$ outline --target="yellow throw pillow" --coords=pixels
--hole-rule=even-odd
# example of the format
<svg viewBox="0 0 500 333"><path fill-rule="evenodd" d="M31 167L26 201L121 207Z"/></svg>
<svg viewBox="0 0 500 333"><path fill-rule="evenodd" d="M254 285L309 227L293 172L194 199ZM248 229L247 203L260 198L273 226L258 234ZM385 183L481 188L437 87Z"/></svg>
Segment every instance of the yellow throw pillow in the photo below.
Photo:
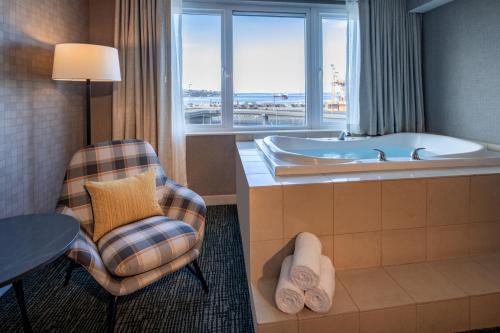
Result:
<svg viewBox="0 0 500 333"><path fill-rule="evenodd" d="M151 169L146 172L138 175L117 180L97 182L91 181L86 182L85 186L91 197L91 201L94 218L94 228L93 239L95 243L106 233L120 226L152 216L163 215L163 212L155 198L156 189L155 180L155 171Z"/></svg>

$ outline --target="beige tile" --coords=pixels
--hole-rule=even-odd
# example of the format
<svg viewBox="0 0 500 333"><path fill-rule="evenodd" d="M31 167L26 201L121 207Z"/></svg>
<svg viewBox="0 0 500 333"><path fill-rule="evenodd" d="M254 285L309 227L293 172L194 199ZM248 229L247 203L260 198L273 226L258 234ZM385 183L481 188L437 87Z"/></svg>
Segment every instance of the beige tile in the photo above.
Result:
<svg viewBox="0 0 500 333"><path fill-rule="evenodd" d="M274 177L270 174L248 174L250 175L245 175L249 187L253 188L254 187L261 187L276 186L280 186L280 183L276 181Z"/></svg>
<svg viewBox="0 0 500 333"><path fill-rule="evenodd" d="M487 269L489 273L493 275L495 279L500 280L500 254L491 254L493 255L488 255L476 257L474 259Z"/></svg>
<svg viewBox="0 0 500 333"><path fill-rule="evenodd" d="M470 311L471 329L475 329L493 327L500 327L500 294L490 294L492 295L476 296L471 297L470 302Z"/></svg>
<svg viewBox="0 0 500 333"><path fill-rule="evenodd" d="M334 231L335 235L353 233L359 232L376 231L381 229L381 187L380 182L360 182L358 183L346 183L334 185Z"/></svg>
<svg viewBox="0 0 500 333"><path fill-rule="evenodd" d="M360 312L360 333L409 333L416 332L416 309L415 305L404 306L364 312Z"/></svg>
<svg viewBox="0 0 500 333"><path fill-rule="evenodd" d="M469 298L463 298L461 299L451 300L417 305L417 332L428 333L461 332L465 331L469 329Z"/></svg>
<svg viewBox="0 0 500 333"><path fill-rule="evenodd" d="M430 264L424 263L419 263L417 264L412 264L387 267L385 269L404 290L418 303L424 303L465 297L467 295L442 274L431 268Z"/></svg>
<svg viewBox="0 0 500 333"><path fill-rule="evenodd" d="M475 176L471 177L471 220L475 222L500 221L500 175L482 175L480 176Z"/></svg>
<svg viewBox="0 0 500 333"><path fill-rule="evenodd" d="M352 299L343 285L340 280L336 277L334 297L333 300L332 307L328 313L323 314L314 312L306 308L300 312L299 311L298 318L299 320L303 320L316 318L330 316L334 316L344 314L349 314L358 313L359 311Z"/></svg>
<svg viewBox="0 0 500 333"><path fill-rule="evenodd" d="M362 233L339 235L334 236L334 261L335 267L339 269L356 268L360 268L380 266L381 258L381 232L369 232L365 233Z"/></svg>
<svg viewBox="0 0 500 333"><path fill-rule="evenodd" d="M260 161L258 162L242 162L244 171L246 175L255 174L269 174L270 172L267 166L264 162Z"/></svg>
<svg viewBox="0 0 500 333"><path fill-rule="evenodd" d="M331 316L322 317L311 319L299 320L298 324L300 333L359 333L359 317L358 313L352 313L350 314L346 314Z"/></svg>
<svg viewBox="0 0 500 333"><path fill-rule="evenodd" d="M382 265L392 265L417 262L426 261L426 232L425 228L416 228L416 229L382 230Z"/></svg>
<svg viewBox="0 0 500 333"><path fill-rule="evenodd" d="M251 288L253 301L254 301L255 313L257 324L273 324L290 321L297 321L297 315L290 315L282 312L275 306L274 295L277 279L264 278L257 281L252 282Z"/></svg>
<svg viewBox="0 0 500 333"><path fill-rule="evenodd" d="M451 281L465 292L468 296L474 296L500 292L500 280L495 279L493 275L485 268L477 262L471 259L468 258L464 259L457 259L430 263L431 267L445 276Z"/></svg>
<svg viewBox="0 0 500 333"><path fill-rule="evenodd" d="M283 322L275 324L264 324L258 325L258 329L257 332L260 333L297 333L298 331L298 325L297 321L286 321L288 322Z"/></svg>
<svg viewBox="0 0 500 333"><path fill-rule="evenodd" d="M396 181L390 181L382 182L382 229L401 229L421 227L425 226L426 222L427 207L426 192L426 180L398 180Z"/></svg>
<svg viewBox="0 0 500 333"><path fill-rule="evenodd" d="M470 251L471 255L483 255L498 252L500 251L500 222L484 223L477 222L470 225Z"/></svg>
<svg viewBox="0 0 500 333"><path fill-rule="evenodd" d="M333 184L324 184L300 185L291 185L283 186L284 202L284 234L285 238L291 238L303 231L307 231L315 234L319 236L324 235L333 235Z"/></svg>
<svg viewBox="0 0 500 333"><path fill-rule="evenodd" d="M447 178L437 178L428 180L428 193L427 198L428 210L427 223L432 226L439 225L444 225L468 223L469 215L469 177L449 177Z"/></svg>
<svg viewBox="0 0 500 333"><path fill-rule="evenodd" d="M250 243L250 256L251 276L251 280L255 281L263 277L271 277L278 278L282 262L286 256L293 253L293 247L281 240L270 240L268 241L258 241Z"/></svg>
<svg viewBox="0 0 500 333"><path fill-rule="evenodd" d="M387 273L383 268L372 268L370 269L364 269L341 271L337 271L337 274L343 285L344 285L360 311L367 311L413 304L414 302L410 297Z"/></svg>
<svg viewBox="0 0 500 333"><path fill-rule="evenodd" d="M250 209L249 208L250 222L250 240L253 241L283 239L283 215L282 186L277 186L275 187L262 187L250 189L249 201Z"/></svg>
<svg viewBox="0 0 500 333"><path fill-rule="evenodd" d="M470 232L469 228L470 224L466 224L462 225L454 225L435 227L428 227L427 232L427 260L433 260L463 257L469 255L469 244Z"/></svg>

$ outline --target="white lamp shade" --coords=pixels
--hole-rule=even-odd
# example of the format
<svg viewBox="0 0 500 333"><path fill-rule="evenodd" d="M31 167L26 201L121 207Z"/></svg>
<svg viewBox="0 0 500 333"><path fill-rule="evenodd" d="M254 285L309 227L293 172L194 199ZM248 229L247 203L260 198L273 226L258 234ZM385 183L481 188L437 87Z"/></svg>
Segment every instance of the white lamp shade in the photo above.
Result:
<svg viewBox="0 0 500 333"><path fill-rule="evenodd" d="M98 45L88 44L66 43L62 44L56 44L55 49L54 62L52 75L52 79L56 80L77 81L84 81L88 79L92 81L121 81L120 68L119 63L118 52L116 48Z"/></svg>

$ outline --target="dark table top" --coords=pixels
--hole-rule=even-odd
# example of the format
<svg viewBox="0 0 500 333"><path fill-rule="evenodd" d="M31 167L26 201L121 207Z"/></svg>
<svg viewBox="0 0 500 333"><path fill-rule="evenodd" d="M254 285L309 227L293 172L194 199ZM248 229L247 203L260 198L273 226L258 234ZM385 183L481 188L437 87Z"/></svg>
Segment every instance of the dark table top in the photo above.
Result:
<svg viewBox="0 0 500 333"><path fill-rule="evenodd" d="M0 287L10 283L30 272L53 261L65 252L76 238L79 230L79 224L77 220L69 216L60 214L30 214L1 219L0 222Z"/></svg>

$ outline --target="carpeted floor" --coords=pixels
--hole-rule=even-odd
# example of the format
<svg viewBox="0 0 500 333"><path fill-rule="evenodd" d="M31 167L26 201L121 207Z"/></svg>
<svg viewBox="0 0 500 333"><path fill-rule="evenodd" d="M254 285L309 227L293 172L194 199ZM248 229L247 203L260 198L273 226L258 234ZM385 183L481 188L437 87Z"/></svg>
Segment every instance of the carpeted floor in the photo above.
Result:
<svg viewBox="0 0 500 333"><path fill-rule="evenodd" d="M116 332L194 332L239 333L252 332L253 328L236 207L232 206L217 206L208 209L206 234L199 263L210 288L210 293L204 293L198 280L185 269L172 274L151 285L131 295L122 298L118 306ZM28 311L34 332L104 332L106 328L105 322L107 294L84 269L80 268L74 271L70 284L64 288L63 282L68 260L62 258L45 268L30 275L24 282ZM12 288L0 298L0 332L22 332L22 325L18 308ZM499 329L470 331L470 333L500 333Z"/></svg>
<svg viewBox="0 0 500 333"><path fill-rule="evenodd" d="M118 305L116 332L253 332L253 327L237 215L235 206L210 207L207 216L207 227L201 256L199 260L200 266L210 287L210 293L204 293L198 280L185 269L170 275L148 287L123 298ZM28 311L34 332L105 332L106 305L104 301L107 295L83 268L75 270L69 285L63 286L64 274L68 261L63 258L26 278L24 284ZM0 332L22 332L22 325L20 315L12 288L0 298Z"/></svg>

